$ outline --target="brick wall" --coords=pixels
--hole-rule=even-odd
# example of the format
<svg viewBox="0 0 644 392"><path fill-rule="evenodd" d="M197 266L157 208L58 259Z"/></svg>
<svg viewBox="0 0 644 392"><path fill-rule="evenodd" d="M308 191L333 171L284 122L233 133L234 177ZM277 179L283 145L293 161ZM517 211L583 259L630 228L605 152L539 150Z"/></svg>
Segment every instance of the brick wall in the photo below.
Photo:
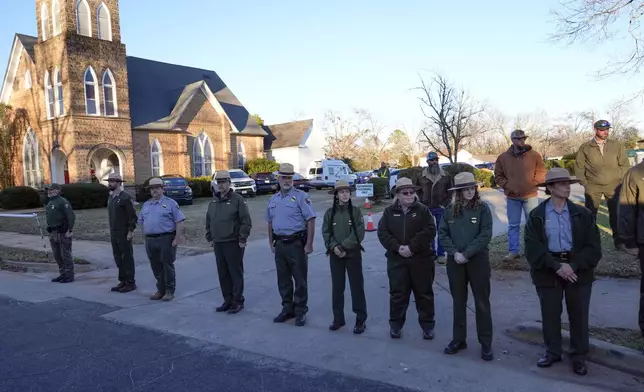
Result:
<svg viewBox="0 0 644 392"><path fill-rule="evenodd" d="M161 146L163 174L177 174L186 177L191 176L191 170L190 166L186 166L186 161L189 162L186 135L178 134L175 132L152 132L140 130L134 130L132 138L135 154L134 158L135 162L135 169L136 183L141 184L147 179L152 176L151 157L151 146L154 139L158 140Z"/></svg>
<svg viewBox="0 0 644 392"><path fill-rule="evenodd" d="M100 0L86 0L90 10L90 18L92 26L92 37L98 37L97 10L101 2L106 5L109 11L110 15L112 31L112 42L121 42L120 25L119 4L119 0L110 0L106 1ZM77 0L58 0L61 12L61 31L63 36L67 32L75 33L77 31L76 14L76 6ZM49 36L53 34L52 15L52 0L36 0L36 10L37 28L39 40L42 41L41 20L41 4L46 2L49 12Z"/></svg>

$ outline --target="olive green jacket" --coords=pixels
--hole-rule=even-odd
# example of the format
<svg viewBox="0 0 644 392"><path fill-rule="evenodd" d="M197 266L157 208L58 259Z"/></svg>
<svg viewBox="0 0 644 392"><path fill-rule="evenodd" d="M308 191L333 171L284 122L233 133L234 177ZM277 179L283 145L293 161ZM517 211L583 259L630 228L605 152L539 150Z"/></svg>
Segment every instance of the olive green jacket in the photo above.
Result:
<svg viewBox="0 0 644 392"><path fill-rule="evenodd" d="M346 250L359 250L365 235L364 219L360 208L356 206L352 206L353 220L351 219L347 205L337 205L335 215L333 215L333 208L329 208L326 212L323 219L322 232L326 249L332 251L335 247L339 245Z"/></svg>
<svg viewBox="0 0 644 392"><path fill-rule="evenodd" d="M446 251L448 256L452 256L457 252L461 252L466 259L470 259L483 252L489 253L488 245L492 238L493 224L493 219L489 207L485 202L481 202L479 206L475 208L462 208L460 217L454 217L453 205L450 204L446 210L439 226L439 239L441 244Z"/></svg>
<svg viewBox="0 0 644 392"><path fill-rule="evenodd" d="M599 146L593 137L593 139L581 145L576 155L575 168L575 176L581 180L581 184L585 186L590 185L608 185L619 184L622 178L630 166L628 155L622 143L621 142L607 138L602 155Z"/></svg>
<svg viewBox="0 0 644 392"><path fill-rule="evenodd" d="M113 233L119 233L121 234L135 231L137 223L137 217L132 198L129 194L121 190L118 195L113 198L111 194L108 199L108 216L110 231Z"/></svg>
<svg viewBox="0 0 644 392"><path fill-rule="evenodd" d="M68 200L59 195L50 199L47 205L45 206L47 227L56 229L60 232L72 231L75 223L75 214Z"/></svg>
<svg viewBox="0 0 644 392"><path fill-rule="evenodd" d="M225 242L238 241L243 243L247 242L252 226L251 218L247 204L244 198L240 195L231 190L222 199L220 193L216 192L208 208L206 215L206 240L210 242Z"/></svg>
<svg viewBox="0 0 644 392"><path fill-rule="evenodd" d="M644 161L629 169L624 177L620 194L619 213L619 228L618 233L627 248L634 248L644 245Z"/></svg>

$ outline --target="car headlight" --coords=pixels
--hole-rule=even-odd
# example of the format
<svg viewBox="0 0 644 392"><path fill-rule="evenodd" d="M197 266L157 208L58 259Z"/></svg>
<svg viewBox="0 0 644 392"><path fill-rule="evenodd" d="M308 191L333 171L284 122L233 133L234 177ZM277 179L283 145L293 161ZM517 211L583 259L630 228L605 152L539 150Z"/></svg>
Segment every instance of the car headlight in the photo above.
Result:
<svg viewBox="0 0 644 392"><path fill-rule="evenodd" d="M192 190L190 187L187 187L185 191L186 193L191 194L192 194L193 191Z"/></svg>

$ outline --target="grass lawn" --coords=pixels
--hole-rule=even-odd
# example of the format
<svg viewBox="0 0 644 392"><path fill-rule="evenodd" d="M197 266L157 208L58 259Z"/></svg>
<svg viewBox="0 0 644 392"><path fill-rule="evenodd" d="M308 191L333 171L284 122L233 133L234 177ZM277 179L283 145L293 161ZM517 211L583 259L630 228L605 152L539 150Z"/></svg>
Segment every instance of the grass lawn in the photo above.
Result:
<svg viewBox="0 0 644 392"><path fill-rule="evenodd" d="M644 342L640 331L637 331L623 328L601 327L590 326L589 331L591 338L593 338L633 349L644 353ZM569 323L562 323L562 329L569 330Z"/></svg>
<svg viewBox="0 0 644 392"><path fill-rule="evenodd" d="M639 278L641 274L638 259L622 251L617 251L614 247L608 219L608 211L606 206L603 204L598 213L597 222L600 229L600 233L602 244L602 258L599 263L596 270L596 274L602 276L625 278ZM527 262L524 258L514 262L503 262L503 257L508 253L507 244L507 233L492 239L490 246L490 259L494 269L529 270L529 266ZM522 229L520 242L522 251L524 250L523 229Z"/></svg>
<svg viewBox="0 0 644 392"><path fill-rule="evenodd" d="M46 253L43 249L43 251L28 250L4 246L0 245L0 262L5 261L31 262L36 263L54 263L52 252ZM81 258L74 258L74 263L80 265L90 264L89 262Z"/></svg>

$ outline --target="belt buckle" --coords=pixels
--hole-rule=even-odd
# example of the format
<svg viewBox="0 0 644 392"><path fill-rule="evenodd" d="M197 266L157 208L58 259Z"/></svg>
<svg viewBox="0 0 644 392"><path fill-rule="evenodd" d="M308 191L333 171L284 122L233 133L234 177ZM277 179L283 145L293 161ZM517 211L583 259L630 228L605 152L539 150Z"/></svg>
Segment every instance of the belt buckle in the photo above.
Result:
<svg viewBox="0 0 644 392"><path fill-rule="evenodd" d="M568 259L568 253L562 253L564 252L560 253L560 259L564 261L567 261Z"/></svg>

